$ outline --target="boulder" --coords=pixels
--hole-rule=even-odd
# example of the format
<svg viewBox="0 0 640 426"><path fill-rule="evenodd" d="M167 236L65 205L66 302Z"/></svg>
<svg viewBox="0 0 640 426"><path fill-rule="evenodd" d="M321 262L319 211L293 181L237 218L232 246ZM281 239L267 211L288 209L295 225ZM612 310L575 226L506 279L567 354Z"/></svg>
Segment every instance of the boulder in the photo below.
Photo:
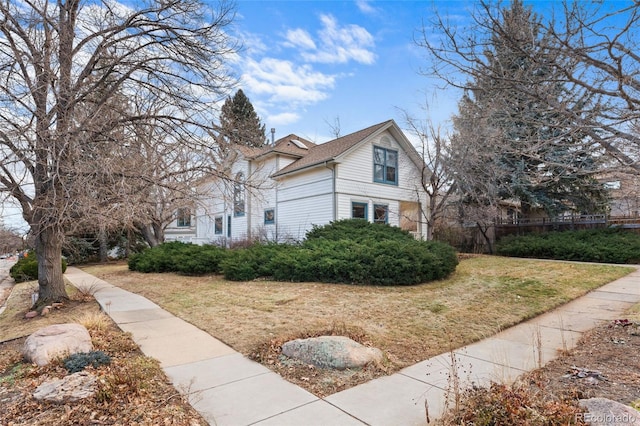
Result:
<svg viewBox="0 0 640 426"><path fill-rule="evenodd" d="M626 405L604 398L592 398L590 399L583 399L579 401L579 405L587 411L583 415L583 420L587 425L598 426L628 425L633 424L640 424L640 412Z"/></svg>
<svg viewBox="0 0 640 426"><path fill-rule="evenodd" d="M97 380L95 376L85 371L83 371L66 376L61 379L57 379L46 381L36 388L33 397L37 400L43 400L56 403L65 403L72 402L92 396L96 393L97 385Z"/></svg>
<svg viewBox="0 0 640 426"><path fill-rule="evenodd" d="M282 353L288 357L322 368L328 368L342 370L349 368L360 368L369 363L374 362L380 362L384 359L382 351L376 348L367 347L360 344L347 337L341 336L322 336L314 338L293 340L282 345Z"/></svg>
<svg viewBox="0 0 640 426"><path fill-rule="evenodd" d="M91 352L93 348L90 335L85 327L79 324L71 323L66 324L59 324L53 325L40 329L28 337L25 342L22 353L26 360L36 364L43 367L57 357L68 355L81 352Z"/></svg>

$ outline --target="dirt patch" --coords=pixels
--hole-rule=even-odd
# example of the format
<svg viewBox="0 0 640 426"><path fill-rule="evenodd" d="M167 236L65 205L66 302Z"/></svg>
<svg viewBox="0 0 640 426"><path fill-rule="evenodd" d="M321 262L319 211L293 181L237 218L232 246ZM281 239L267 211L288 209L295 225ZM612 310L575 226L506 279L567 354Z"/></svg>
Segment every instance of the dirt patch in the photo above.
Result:
<svg viewBox="0 0 640 426"><path fill-rule="evenodd" d="M539 385L548 393L564 398L584 398L601 397L611 399L627 405L640 400L640 323L631 321L626 322L616 321L596 328L585 333L574 350L549 363L543 368L532 373Z"/></svg>
<svg viewBox="0 0 640 426"><path fill-rule="evenodd" d="M619 320L595 328L583 334L576 348L560 356L543 367L523 375L512 385L493 382L490 386L461 390L462 397L458 404L450 403L450 409L435 423L441 425L480 424L575 425L584 425L583 410L578 404L579 400L596 397L607 398L640 409L640 322ZM449 390L450 396L454 395L453 390Z"/></svg>
<svg viewBox="0 0 640 426"><path fill-rule="evenodd" d="M207 424L171 385L155 360L145 357L128 335L122 332L106 319L103 326L89 329L96 350L102 350L110 356L111 364L95 368L87 367L87 371L98 377L98 391L95 396L67 404L59 404L35 400L32 395L37 387L46 380L61 378L68 374L61 361L55 361L47 366L39 367L23 362L20 352L26 338L20 338L0 343L0 425L112 425L183 425L194 426Z"/></svg>
<svg viewBox="0 0 640 426"><path fill-rule="evenodd" d="M248 356L252 359L267 366L287 380L310 391L321 398L379 377L391 374L393 370L392 365L387 358L382 364L370 364L360 369L346 369L342 371L316 367L294 360L282 355L281 350L282 345L288 341L296 339L303 339L322 336L346 336L357 342L366 346L371 346L371 342L364 331L356 328L348 329L343 325L339 326L335 325L326 329L271 339L269 342L259 345Z"/></svg>

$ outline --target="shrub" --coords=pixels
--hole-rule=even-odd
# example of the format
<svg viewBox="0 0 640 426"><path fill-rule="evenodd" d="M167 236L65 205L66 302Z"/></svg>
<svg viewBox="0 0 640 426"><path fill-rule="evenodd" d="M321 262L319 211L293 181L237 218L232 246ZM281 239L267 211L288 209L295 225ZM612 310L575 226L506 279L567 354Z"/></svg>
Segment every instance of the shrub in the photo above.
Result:
<svg viewBox="0 0 640 426"><path fill-rule="evenodd" d="M293 246L285 244L256 244L249 247L230 250L220 265L226 279L237 281L245 281L252 280L258 277L273 276L272 264L279 253L288 252Z"/></svg>
<svg viewBox="0 0 640 426"><path fill-rule="evenodd" d="M345 220L333 221L327 225L321 226L314 225L312 229L306 233L305 243L311 243L315 240L323 239L330 240L347 240L359 242L373 240L387 240L391 239L398 240L412 240L414 239L409 232L397 227L386 224L379 224L373 223L360 219L343 219Z"/></svg>
<svg viewBox="0 0 640 426"><path fill-rule="evenodd" d="M545 393L519 382L511 386L492 382L488 388L474 386L463 394L461 403L457 410L453 406L450 411L446 412L440 420L442 424L457 424L466 425L470 424L482 426L487 425L530 425L534 424L559 425L580 424L575 421L580 418L582 411L577 404L569 400L556 400L546 397Z"/></svg>
<svg viewBox="0 0 640 426"><path fill-rule="evenodd" d="M640 259L640 235L620 229L611 228L574 231L552 232L544 234L535 234L523 236L511 236L505 237L499 241L496 247L497 253L504 256L596 262L623 264L628 263L638 263Z"/></svg>
<svg viewBox="0 0 640 426"><path fill-rule="evenodd" d="M399 228L381 224L374 224L361 220L341 220L322 227L315 226L307 235L307 239L300 245L284 244L255 244L247 247L228 250L212 246L199 246L177 242L166 243L130 257L129 269L143 272L176 272L188 275L223 272L226 279L236 281L247 281L262 277L270 277L276 280L301 282L312 281L339 283L383 285L409 285L444 278L456 269L457 257L453 248L445 243L417 241L407 232Z"/></svg>
<svg viewBox="0 0 640 426"><path fill-rule="evenodd" d="M74 373L82 371L88 366L90 365L96 368L102 365L110 365L111 359L107 354L102 351L93 351L86 353L76 353L67 357L63 362L65 369L70 373Z"/></svg>
<svg viewBox="0 0 640 426"><path fill-rule="evenodd" d="M411 285L445 277L455 270L458 258L452 247L442 243L417 241L409 233L387 225L372 224L361 220L346 220L332 223L324 227L315 227L307 234L309 238L299 246L285 245L256 245L246 249L232 251L221 265L226 278L232 280L250 280L259 277L271 277L276 280L301 282L308 281L380 285Z"/></svg>
<svg viewBox="0 0 640 426"><path fill-rule="evenodd" d="M200 275L208 273L220 273L220 263L225 255L225 249L219 247L208 245L201 246L176 242L168 242L133 255L129 258L128 265L130 270L147 273L154 272L174 272L186 275Z"/></svg>
<svg viewBox="0 0 640 426"><path fill-rule="evenodd" d="M35 253L29 250L25 256L17 261L10 269L10 275L15 281L17 283L34 280L38 280L38 262ZM67 261L62 257L61 262L62 272L64 273L67 268Z"/></svg>

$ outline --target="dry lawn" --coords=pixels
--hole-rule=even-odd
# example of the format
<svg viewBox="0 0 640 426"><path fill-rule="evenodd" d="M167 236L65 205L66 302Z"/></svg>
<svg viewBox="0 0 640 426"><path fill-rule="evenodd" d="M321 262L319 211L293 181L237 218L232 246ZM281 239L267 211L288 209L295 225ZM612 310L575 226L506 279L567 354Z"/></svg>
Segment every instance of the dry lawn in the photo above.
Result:
<svg viewBox="0 0 640 426"><path fill-rule="evenodd" d="M378 287L315 283L291 283L267 281L229 282L218 276L188 277L171 274L143 274L129 271L125 264L85 267L86 271L121 287L149 298L169 311L206 331L240 352L269 365L288 379L320 395L335 392L378 376L396 371L406 366L494 334L500 330L551 309L630 272L631 268L614 266L579 264L479 256L461 261L455 273L447 280L406 287ZM322 372L294 368L277 357L280 343L292 338L326 334L348 334L363 343L382 349L389 360L385 365L364 373L349 372L328 377Z"/></svg>
<svg viewBox="0 0 640 426"><path fill-rule="evenodd" d="M31 294L38 289L36 280L15 285L7 302L6 310L0 316L0 342L27 336L40 328L50 325L71 322L78 322L78 318L84 317L91 314L96 314L100 312L100 307L91 295L81 293L73 286L67 285L66 290L70 298L60 310L52 310L49 315L44 317L40 316L30 320L23 318L31 303Z"/></svg>

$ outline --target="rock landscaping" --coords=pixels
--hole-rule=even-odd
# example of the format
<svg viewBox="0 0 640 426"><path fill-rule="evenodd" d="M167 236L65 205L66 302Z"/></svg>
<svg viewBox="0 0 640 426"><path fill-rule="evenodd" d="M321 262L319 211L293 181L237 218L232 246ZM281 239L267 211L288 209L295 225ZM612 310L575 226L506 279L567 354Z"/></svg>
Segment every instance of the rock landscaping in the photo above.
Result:
<svg viewBox="0 0 640 426"><path fill-rule="evenodd" d="M370 363L381 363L383 360L383 354L381 350L376 348L367 347L345 336L322 336L314 338L298 339L287 342L282 345L282 354L286 356L317 367L341 370L352 368L360 368Z"/></svg>
<svg viewBox="0 0 640 426"><path fill-rule="evenodd" d="M46 365L56 358L66 355L82 352L89 352L93 350L93 346L91 340L88 330L80 324L69 323L53 325L40 329L28 337L25 342L23 350L23 354L26 360L40 366Z"/></svg>

